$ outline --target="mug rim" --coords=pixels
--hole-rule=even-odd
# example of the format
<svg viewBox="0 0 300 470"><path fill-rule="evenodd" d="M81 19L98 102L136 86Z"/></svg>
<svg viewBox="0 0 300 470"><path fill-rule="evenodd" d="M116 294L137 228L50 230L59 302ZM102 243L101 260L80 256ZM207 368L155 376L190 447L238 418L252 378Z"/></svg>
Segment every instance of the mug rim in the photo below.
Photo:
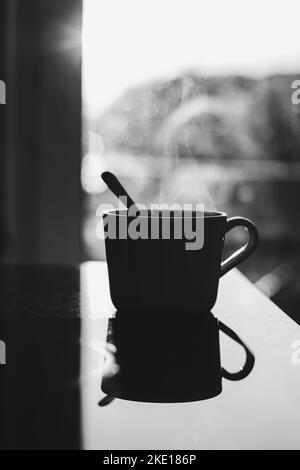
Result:
<svg viewBox="0 0 300 470"><path fill-rule="evenodd" d="M227 214L225 212L217 211L207 211L201 212L203 211L192 210L194 211L186 211L191 213L191 215L185 215L184 218L191 218L216 219L224 217L227 218ZM109 215L117 217L123 217L136 218L132 215L128 215L128 209L110 209L104 211L102 216ZM161 210L157 210L158 214L139 215L139 217L151 219L160 218L166 219L170 216L164 216ZM183 218L182 215L173 215L172 219L173 218L178 219ZM151 212L151 209L147 209L147 211ZM177 212L171 210L169 212Z"/></svg>

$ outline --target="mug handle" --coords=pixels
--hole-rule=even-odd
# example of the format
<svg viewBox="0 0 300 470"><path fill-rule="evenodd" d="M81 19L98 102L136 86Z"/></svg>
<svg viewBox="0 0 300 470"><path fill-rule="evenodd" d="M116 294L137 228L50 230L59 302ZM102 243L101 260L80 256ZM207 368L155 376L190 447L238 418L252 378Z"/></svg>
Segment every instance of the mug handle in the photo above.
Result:
<svg viewBox="0 0 300 470"><path fill-rule="evenodd" d="M235 341L243 347L246 353L246 360L244 365L239 371L235 373L231 373L222 367L222 377L228 380L233 381L238 381L243 379L247 377L251 372L254 366L255 362L255 358L251 351L235 332L219 320L219 330Z"/></svg>
<svg viewBox="0 0 300 470"><path fill-rule="evenodd" d="M249 220L245 218L241 217L234 217L227 220L226 233L228 233L232 229L238 226L241 226L246 228L248 232L249 238L247 243L221 263L221 277L233 268L237 266L254 252L257 246L258 242L258 233L257 229L253 223Z"/></svg>

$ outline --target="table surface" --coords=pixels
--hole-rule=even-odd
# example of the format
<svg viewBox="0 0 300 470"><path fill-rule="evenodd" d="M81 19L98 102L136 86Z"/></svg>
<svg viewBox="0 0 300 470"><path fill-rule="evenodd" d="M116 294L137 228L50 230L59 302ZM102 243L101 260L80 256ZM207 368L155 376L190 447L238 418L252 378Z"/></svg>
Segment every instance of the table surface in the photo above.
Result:
<svg viewBox="0 0 300 470"><path fill-rule="evenodd" d="M261 293L236 269L221 279L217 303L213 313L240 336L255 354L255 367L249 377L239 382L223 381L223 393L216 398L192 403L168 404L156 404L115 400L105 408L97 405L103 394L100 388L108 320L114 311L109 296L107 268L105 263L89 262L81 265L80 269L61 267L1 267L0 272L0 339L6 343L6 365L0 365L0 448L5 449L158 449L298 449L300 430L300 366L292 362L293 347L300 338L299 326ZM221 336L221 364L229 370L235 370L242 365L244 358L243 350L231 341Z"/></svg>

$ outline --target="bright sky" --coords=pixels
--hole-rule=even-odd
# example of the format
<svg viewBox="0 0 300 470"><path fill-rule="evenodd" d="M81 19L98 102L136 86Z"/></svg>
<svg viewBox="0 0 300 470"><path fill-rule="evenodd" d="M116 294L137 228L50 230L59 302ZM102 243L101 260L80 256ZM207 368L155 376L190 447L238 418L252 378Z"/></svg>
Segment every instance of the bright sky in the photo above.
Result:
<svg viewBox="0 0 300 470"><path fill-rule="evenodd" d="M206 74L230 74L234 73L258 76L275 73L300 72L300 38L299 34L300 0L84 0L83 51L83 97L87 112L92 116L106 107L128 87L150 79L167 77L186 70L198 69Z"/></svg>

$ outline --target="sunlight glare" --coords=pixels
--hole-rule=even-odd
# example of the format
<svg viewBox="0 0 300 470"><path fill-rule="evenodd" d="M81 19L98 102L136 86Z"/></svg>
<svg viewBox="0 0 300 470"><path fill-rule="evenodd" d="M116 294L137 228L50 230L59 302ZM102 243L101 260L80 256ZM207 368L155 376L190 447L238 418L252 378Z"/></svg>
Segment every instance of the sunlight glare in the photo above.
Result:
<svg viewBox="0 0 300 470"><path fill-rule="evenodd" d="M83 100L88 116L95 116L113 102L127 88L151 79L159 79L185 71L198 70L206 74L233 74L257 76L275 73L299 72L300 42L297 38L300 4L298 0L250 0L243 2L236 0L219 1L215 0L125 0L84 0L83 49Z"/></svg>

